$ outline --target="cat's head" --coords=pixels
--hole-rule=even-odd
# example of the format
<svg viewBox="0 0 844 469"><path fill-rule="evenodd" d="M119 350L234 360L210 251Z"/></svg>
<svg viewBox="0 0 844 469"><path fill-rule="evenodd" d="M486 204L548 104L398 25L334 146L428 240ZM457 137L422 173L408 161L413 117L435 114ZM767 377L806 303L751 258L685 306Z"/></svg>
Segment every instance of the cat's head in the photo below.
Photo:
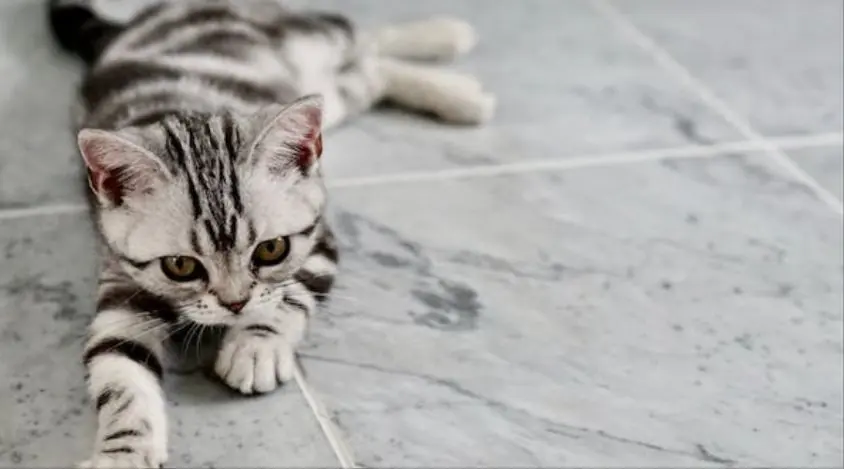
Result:
<svg viewBox="0 0 844 469"><path fill-rule="evenodd" d="M99 229L114 258L138 286L168 301L181 316L201 324L218 325L232 324L250 308L265 307L268 302L281 302L280 296L315 244L326 196L318 161L322 151L321 128L321 98L308 96L284 108L268 108L249 116L219 115L170 116L154 124L115 131L83 129L78 136L80 150L88 169L90 185L96 199Z"/></svg>

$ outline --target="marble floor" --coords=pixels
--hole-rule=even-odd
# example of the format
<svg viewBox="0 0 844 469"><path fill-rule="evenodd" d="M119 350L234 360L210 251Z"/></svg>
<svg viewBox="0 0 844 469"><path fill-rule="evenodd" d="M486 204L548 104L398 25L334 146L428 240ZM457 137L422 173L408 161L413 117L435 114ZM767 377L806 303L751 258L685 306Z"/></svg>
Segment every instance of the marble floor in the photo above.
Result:
<svg viewBox="0 0 844 469"><path fill-rule="evenodd" d="M235 397L197 373L175 374L167 380L172 412L170 466L216 467L721 466L842 466L842 442L842 281L842 3L837 0L608 0L430 1L314 0L305 3L341 9L367 25L447 13L470 19L478 27L481 45L456 67L477 74L500 98L498 113L491 125L476 129L448 127L393 111L374 112L328 136L326 162L333 193L332 217L344 247L343 276L336 296L314 322L302 359L305 377L280 392L254 400ZM86 457L93 430L93 413L85 399L80 343L93 306L94 240L84 213L68 113L81 72L78 63L55 50L44 28L42 0L4 0L0 10L0 467L60 467Z"/></svg>

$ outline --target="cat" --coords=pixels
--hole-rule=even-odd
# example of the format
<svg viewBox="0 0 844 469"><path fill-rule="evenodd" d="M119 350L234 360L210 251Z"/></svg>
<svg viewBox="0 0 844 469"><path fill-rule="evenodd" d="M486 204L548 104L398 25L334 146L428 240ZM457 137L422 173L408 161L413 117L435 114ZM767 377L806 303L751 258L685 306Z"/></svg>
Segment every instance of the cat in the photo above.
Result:
<svg viewBox="0 0 844 469"><path fill-rule="evenodd" d="M495 99L472 77L407 61L411 59L452 59L474 46L472 27L457 19L439 18L391 26L367 34L339 14L291 11L272 1L192 0L155 3L124 24L100 17L88 0L50 0L48 11L52 32L59 45L81 58L88 67L75 111L78 147L87 170L92 210L103 249L96 310L84 349L89 395L97 410L98 424L92 455L80 465L84 468L161 467L167 460L167 419L160 381L165 367L165 347L173 333L198 326L223 327L225 332L213 369L225 384L244 394L268 393L295 376L295 351L320 300L328 296L337 271L338 245L323 215L327 197L321 170L322 132L386 99L457 123L480 124L491 117Z"/></svg>

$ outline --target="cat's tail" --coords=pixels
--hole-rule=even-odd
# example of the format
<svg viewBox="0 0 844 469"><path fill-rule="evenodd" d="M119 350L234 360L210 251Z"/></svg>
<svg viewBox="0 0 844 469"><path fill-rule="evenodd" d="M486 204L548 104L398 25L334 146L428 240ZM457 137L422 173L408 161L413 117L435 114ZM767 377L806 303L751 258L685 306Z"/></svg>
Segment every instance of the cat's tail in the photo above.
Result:
<svg viewBox="0 0 844 469"><path fill-rule="evenodd" d="M50 27L53 36L57 43L65 50L78 56L89 66L95 63L103 51L122 30L123 26L113 22L98 15L94 9L92 0L48 0L48 11Z"/></svg>

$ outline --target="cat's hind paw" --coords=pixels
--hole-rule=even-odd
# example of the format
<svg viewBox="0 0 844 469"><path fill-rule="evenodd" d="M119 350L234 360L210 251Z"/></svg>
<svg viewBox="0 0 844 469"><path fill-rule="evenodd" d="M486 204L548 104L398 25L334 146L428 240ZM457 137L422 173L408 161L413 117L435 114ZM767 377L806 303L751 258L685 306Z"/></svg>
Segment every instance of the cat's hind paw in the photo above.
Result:
<svg viewBox="0 0 844 469"><path fill-rule="evenodd" d="M437 17L433 18L389 26L378 31L376 37L380 55L398 58L420 60L450 61L471 51L477 43L477 35L473 27L465 21L451 17Z"/></svg>
<svg viewBox="0 0 844 469"><path fill-rule="evenodd" d="M481 82L473 76L453 71L389 59L383 58L379 62L381 71L387 82L386 98L408 109L431 113L446 122L463 125L480 125L487 122L493 117L496 107L496 99L494 95L484 91Z"/></svg>

